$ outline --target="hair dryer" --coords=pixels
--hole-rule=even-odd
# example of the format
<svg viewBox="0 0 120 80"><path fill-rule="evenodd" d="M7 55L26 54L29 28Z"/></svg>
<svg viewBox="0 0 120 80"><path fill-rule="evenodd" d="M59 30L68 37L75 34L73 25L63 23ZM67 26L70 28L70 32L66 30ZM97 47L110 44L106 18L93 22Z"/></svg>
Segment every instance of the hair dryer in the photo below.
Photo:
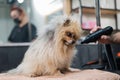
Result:
<svg viewBox="0 0 120 80"><path fill-rule="evenodd" d="M110 35L112 33L113 29L111 26L108 26L95 32L90 34L87 36L86 37L82 42L81 40L81 44L93 42L97 41L102 35Z"/></svg>

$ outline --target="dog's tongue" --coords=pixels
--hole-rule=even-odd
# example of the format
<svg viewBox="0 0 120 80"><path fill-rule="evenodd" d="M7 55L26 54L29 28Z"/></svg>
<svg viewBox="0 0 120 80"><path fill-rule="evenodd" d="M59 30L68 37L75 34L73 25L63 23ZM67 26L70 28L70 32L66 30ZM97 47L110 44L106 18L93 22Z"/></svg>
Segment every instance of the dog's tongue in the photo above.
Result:
<svg viewBox="0 0 120 80"><path fill-rule="evenodd" d="M67 46L71 44L67 42L66 42L65 43Z"/></svg>

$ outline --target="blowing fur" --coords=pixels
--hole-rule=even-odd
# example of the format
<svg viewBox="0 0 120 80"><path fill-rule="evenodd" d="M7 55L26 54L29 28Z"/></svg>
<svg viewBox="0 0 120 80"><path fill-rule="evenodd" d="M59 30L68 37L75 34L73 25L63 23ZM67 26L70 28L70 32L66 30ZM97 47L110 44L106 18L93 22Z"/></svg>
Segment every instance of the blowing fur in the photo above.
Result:
<svg viewBox="0 0 120 80"><path fill-rule="evenodd" d="M68 71L72 60L75 54L74 52L75 48L76 41L80 38L80 26L76 20L71 17L67 17L61 16L63 17L58 17L54 19L46 26L44 28L41 32L38 37L31 45L25 54L22 62L18 66L17 68L13 69L8 71L7 74L16 74L30 76L34 76L51 75L59 75L63 74Z"/></svg>

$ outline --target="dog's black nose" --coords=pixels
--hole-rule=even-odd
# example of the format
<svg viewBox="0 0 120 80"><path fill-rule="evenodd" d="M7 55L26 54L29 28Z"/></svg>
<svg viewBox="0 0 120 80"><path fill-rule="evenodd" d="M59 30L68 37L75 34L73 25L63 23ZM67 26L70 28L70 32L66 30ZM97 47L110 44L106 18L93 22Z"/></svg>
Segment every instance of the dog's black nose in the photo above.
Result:
<svg viewBox="0 0 120 80"><path fill-rule="evenodd" d="M72 41L72 44L76 43L74 42L76 41Z"/></svg>

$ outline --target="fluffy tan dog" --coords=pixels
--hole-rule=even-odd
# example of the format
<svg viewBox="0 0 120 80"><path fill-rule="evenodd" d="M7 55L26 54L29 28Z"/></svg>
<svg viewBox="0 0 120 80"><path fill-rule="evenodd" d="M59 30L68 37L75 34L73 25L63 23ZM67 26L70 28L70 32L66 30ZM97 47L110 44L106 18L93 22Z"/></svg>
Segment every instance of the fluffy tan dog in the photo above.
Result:
<svg viewBox="0 0 120 80"><path fill-rule="evenodd" d="M7 72L8 74L10 73L14 74L18 74L30 76L34 76L49 75L58 75L62 74L67 71L69 71L70 64L72 59L73 59L74 55L75 45L76 41L80 38L80 28L78 23L77 22L77 21L70 17L57 17L57 18L52 21L51 21L49 25L45 27L45 29L41 31L41 32L37 39L34 41L25 54L24 58L20 65L18 65L18 67Z"/></svg>

